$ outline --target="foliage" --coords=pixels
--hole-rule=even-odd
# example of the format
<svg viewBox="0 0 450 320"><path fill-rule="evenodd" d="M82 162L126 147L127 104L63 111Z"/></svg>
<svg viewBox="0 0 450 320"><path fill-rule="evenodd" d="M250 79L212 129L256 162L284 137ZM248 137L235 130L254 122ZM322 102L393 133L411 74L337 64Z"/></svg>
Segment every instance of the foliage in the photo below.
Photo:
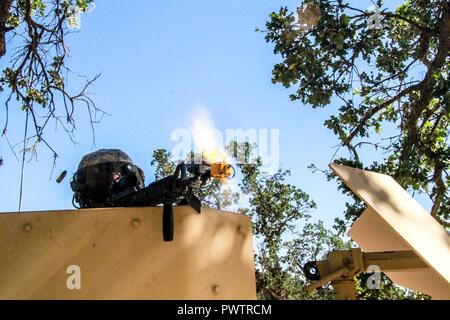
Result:
<svg viewBox="0 0 450 320"><path fill-rule="evenodd" d="M338 136L340 144L348 149L350 156L340 158L337 162L390 174L409 191L426 193L432 202L431 215L446 227L450 227L450 156L449 137L450 107L450 58L450 3L446 0L408 0L394 10L385 9L381 0L377 1L379 23L373 24L375 13L363 8L355 8L341 0L305 0L296 12L291 12L285 7L271 14L266 26L265 37L266 41L274 44L274 52L280 55L282 61L274 66L272 81L288 87L295 87L296 91L291 96L291 100L298 100L315 108L333 106L332 115L324 124ZM370 147L385 158L381 161L363 164L359 151ZM355 219L365 207L356 199L348 204L347 221Z"/></svg>
<svg viewBox="0 0 450 320"><path fill-rule="evenodd" d="M98 76L91 79L86 79L86 84L77 93L70 93L67 88L67 76L70 71L66 64L68 53L67 36L76 26L78 15L87 11L93 0L2 0L0 7L0 57L3 61L9 57L10 60L3 69L0 78L0 94L3 90L6 98L4 103L6 115L2 135L7 135L9 124L9 113L12 101L26 112L27 125L29 117L35 132L25 139L35 141L26 151L35 151L38 144L42 142L57 156L56 151L47 143L44 133L49 121L53 119L63 127L68 136L72 139L75 126L75 116L77 104L85 107L89 115L91 126L99 120L99 115L104 115L87 94L87 89ZM11 51L6 55L7 49Z"/></svg>
<svg viewBox="0 0 450 320"><path fill-rule="evenodd" d="M286 178L290 175L290 171L278 170L274 175L269 175L263 172L261 159L257 158L253 160L249 159L253 147L246 143L239 145L235 143L230 149L237 149L239 158L246 160L237 165L242 175L240 186L242 193L248 195L248 207L243 210L252 219L257 248L255 254L257 289L260 298L288 299L296 298L300 294L304 294L302 290L305 279L300 277L301 273L294 272L286 267L293 264L298 267L297 256L292 252L285 249L290 241L288 238L298 235L300 222L306 220L310 217L308 212L317 206L304 191L286 182Z"/></svg>

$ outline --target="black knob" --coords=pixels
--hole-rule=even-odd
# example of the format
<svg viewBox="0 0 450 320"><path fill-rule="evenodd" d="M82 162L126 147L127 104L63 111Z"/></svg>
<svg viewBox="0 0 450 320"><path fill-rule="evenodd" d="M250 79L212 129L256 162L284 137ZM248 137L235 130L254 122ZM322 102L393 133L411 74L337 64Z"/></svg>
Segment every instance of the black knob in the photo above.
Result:
<svg viewBox="0 0 450 320"><path fill-rule="evenodd" d="M313 281L320 280L321 278L317 265L316 261L309 261L304 265L303 270L304 273L306 278Z"/></svg>

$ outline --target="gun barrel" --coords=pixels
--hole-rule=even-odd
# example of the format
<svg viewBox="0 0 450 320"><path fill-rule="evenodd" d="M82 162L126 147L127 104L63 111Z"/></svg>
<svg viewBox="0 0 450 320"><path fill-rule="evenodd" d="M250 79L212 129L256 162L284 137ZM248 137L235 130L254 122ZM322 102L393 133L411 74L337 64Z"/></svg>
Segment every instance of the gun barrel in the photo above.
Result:
<svg viewBox="0 0 450 320"><path fill-rule="evenodd" d="M211 175L213 178L224 179L230 178L234 172L234 171L233 167L229 164L222 162L218 162L220 163L212 163L211 166Z"/></svg>

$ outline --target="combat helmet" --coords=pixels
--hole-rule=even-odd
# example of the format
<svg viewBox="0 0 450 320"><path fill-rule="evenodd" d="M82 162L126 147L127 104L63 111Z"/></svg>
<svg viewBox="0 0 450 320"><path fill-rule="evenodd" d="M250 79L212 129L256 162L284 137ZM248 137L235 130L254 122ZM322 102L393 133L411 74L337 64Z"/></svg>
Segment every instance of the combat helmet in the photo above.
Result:
<svg viewBox="0 0 450 320"><path fill-rule="evenodd" d="M73 198L73 205L80 208L103 207L110 206L108 199L113 195L131 190L136 191L144 187L144 173L139 167L135 165L129 156L124 152L118 149L101 149L84 156L80 162L77 170L73 176L70 184L74 193ZM78 203L78 207L75 203Z"/></svg>

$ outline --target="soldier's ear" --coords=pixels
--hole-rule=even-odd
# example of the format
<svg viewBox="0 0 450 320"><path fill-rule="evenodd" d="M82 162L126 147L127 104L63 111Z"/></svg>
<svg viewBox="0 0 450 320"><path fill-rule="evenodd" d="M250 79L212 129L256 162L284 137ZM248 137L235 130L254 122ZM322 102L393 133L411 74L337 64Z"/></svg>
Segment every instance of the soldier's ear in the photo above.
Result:
<svg viewBox="0 0 450 320"><path fill-rule="evenodd" d="M138 167L137 166L140 175L142 179L142 181L143 183L145 179L145 175L142 169Z"/></svg>

